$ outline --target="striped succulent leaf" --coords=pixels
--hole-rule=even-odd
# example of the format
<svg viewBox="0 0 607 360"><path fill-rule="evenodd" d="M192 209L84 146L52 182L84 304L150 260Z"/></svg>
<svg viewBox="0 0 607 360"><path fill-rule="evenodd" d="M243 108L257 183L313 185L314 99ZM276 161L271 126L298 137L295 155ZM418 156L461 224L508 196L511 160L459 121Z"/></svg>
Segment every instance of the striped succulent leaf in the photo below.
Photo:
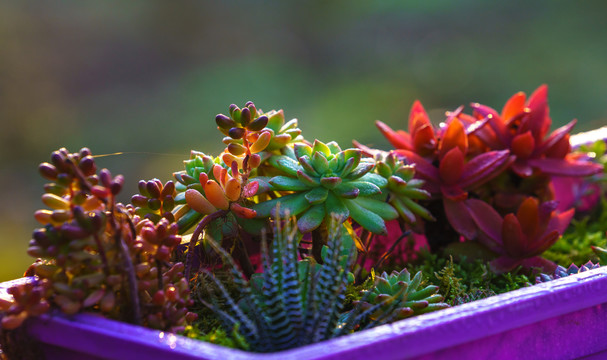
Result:
<svg viewBox="0 0 607 360"><path fill-rule="evenodd" d="M284 221L278 219L274 221L274 234L270 252L264 242L262 246L262 258L264 273L256 276L251 282L263 284L261 289L254 290L237 269L229 254L214 242L211 246L223 257L225 264L231 266L235 283L238 287L242 298L239 305L232 299L223 286L219 283L220 295L225 298L226 307L222 309L216 300L213 304L202 302L217 313L230 335L236 328L253 351L278 351L324 340L352 332L356 328L364 328L383 323L389 316L372 320L368 319L376 309L364 310L362 306L357 306L347 321L341 319L348 279L348 272L341 257L342 245L341 219L330 220L325 262L322 266L307 259L298 262L296 246L297 230L294 217ZM352 254L348 260L348 267L352 260Z"/></svg>

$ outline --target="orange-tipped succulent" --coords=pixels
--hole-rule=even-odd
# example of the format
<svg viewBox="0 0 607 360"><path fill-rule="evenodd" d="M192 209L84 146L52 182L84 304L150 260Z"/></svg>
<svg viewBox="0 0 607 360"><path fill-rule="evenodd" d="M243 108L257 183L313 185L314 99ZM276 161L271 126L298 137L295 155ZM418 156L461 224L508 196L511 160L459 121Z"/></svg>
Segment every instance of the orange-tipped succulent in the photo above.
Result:
<svg viewBox="0 0 607 360"><path fill-rule="evenodd" d="M204 190L204 195L196 189L189 189L185 191L185 199L189 207L202 214L209 215L219 210L229 210L239 217L250 219L256 217L256 211L243 206L239 203L243 198L247 198L252 196L256 193L258 186L257 182L253 181L246 184L243 189L242 179L239 175L237 168L233 167L232 172L238 174L235 176L230 175L227 169L217 164L213 168L213 175L216 179L209 179L208 175L204 172L199 175L199 180Z"/></svg>

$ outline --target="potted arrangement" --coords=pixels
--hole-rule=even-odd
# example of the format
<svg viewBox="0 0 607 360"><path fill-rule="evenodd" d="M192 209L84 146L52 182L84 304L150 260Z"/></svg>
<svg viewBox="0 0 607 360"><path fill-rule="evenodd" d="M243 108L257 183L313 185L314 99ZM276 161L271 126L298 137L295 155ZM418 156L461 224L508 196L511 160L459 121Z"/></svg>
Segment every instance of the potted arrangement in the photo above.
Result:
<svg viewBox="0 0 607 360"><path fill-rule="evenodd" d="M86 147L75 154L60 148L38 169L49 182L41 199L48 208L34 213L42 227L34 231L27 253L37 259L22 279L2 284L0 295L3 353L10 358L131 358L136 357L188 359L241 358L361 358L370 354L388 359L499 355L504 358L566 358L596 354L607 349L598 335L604 328L607 276L596 259L606 259L603 200L604 131L569 137L576 120L552 132L545 85L529 96L517 92L500 112L480 104L472 104L472 114L465 114L463 106L449 113L439 127L433 126L421 103L415 102L409 116L409 131L393 130L378 120L377 126L395 148L386 152L354 142L355 148L342 149L336 142L306 141L295 119L286 122L283 111L262 112L251 101L240 108L234 105L214 119L227 147L217 158L194 150L181 171L173 173L175 181L142 180L129 205L116 202L125 178L96 168L94 156ZM553 344L565 336L570 341L561 348Z"/></svg>

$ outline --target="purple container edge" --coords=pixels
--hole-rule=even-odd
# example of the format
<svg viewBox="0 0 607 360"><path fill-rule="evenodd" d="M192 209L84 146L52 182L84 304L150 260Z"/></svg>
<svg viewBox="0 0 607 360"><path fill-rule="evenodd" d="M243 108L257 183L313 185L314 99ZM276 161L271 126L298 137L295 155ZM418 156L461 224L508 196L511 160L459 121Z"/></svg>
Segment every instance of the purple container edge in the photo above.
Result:
<svg viewBox="0 0 607 360"><path fill-rule="evenodd" d="M268 354L260 354L231 349L180 336L106 319L93 314L81 314L71 317L60 315L47 315L29 322L28 332L40 342L60 347L68 347L79 352L114 359L129 359L135 354L145 357L184 359L335 359L347 357L352 360L369 358L370 354L383 360L399 358L413 358L430 354L451 347L594 306L607 303L607 267L604 267L469 303L385 325L339 338L291 350ZM10 285L13 281L0 284L0 297ZM607 349L607 341L604 347L595 352ZM479 328L478 323L488 324ZM125 348L127 342L131 348Z"/></svg>

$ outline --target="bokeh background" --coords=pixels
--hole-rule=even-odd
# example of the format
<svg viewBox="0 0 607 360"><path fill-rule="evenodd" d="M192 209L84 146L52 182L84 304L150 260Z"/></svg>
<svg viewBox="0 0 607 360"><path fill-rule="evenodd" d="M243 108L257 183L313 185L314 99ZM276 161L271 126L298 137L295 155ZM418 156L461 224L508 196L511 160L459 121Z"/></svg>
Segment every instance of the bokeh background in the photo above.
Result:
<svg viewBox="0 0 607 360"><path fill-rule="evenodd" d="M18 277L32 260L25 253L35 223L32 212L43 206L39 199L44 182L37 174L37 164L49 159L50 152L63 145L73 152L86 145L96 154L124 153L98 158L98 165L126 175L125 202L136 190L137 180L157 177L166 182L179 169L192 148L216 155L222 145L213 118L233 103L241 105L251 99L264 110L284 108L288 118L298 118L307 139L336 140L347 148L353 139L388 148L372 122L378 118L394 127L405 128L409 108L415 99L420 99L437 122L445 111L474 101L500 108L510 95L520 90L530 93L543 82L549 84L553 128L578 117L576 132L607 125L607 2L603 1L430 1L368 1L364 0L260 1L54 1L4 0L0 6L0 281Z"/></svg>

